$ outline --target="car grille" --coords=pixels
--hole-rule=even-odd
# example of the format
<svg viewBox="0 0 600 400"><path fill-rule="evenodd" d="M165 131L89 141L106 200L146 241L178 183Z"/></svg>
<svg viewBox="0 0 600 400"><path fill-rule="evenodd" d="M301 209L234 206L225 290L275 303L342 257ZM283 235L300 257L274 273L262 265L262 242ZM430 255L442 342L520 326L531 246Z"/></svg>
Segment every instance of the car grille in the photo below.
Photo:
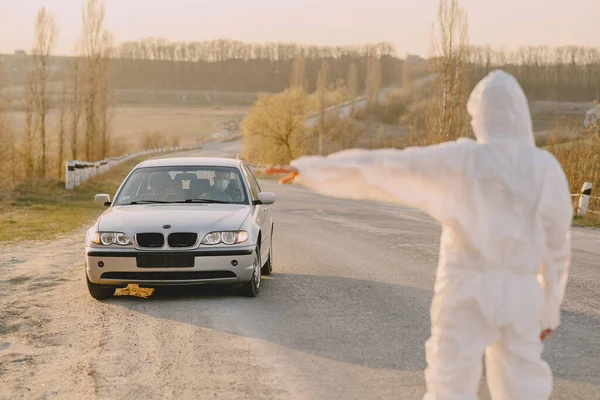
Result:
<svg viewBox="0 0 600 400"><path fill-rule="evenodd" d="M159 248L164 246L164 238L163 234L159 233L137 233L136 238L137 243L140 247L153 248Z"/></svg>
<svg viewBox="0 0 600 400"><path fill-rule="evenodd" d="M171 233L168 237L168 241L169 247L175 248L192 247L196 242L198 237L198 233L190 233L184 232L182 233Z"/></svg>
<svg viewBox="0 0 600 400"><path fill-rule="evenodd" d="M236 278L235 272L227 271L184 271L182 272L106 272L101 275L101 279L112 279L136 281L137 280L144 280L148 281L157 280L167 281L184 280L204 280L213 279Z"/></svg>

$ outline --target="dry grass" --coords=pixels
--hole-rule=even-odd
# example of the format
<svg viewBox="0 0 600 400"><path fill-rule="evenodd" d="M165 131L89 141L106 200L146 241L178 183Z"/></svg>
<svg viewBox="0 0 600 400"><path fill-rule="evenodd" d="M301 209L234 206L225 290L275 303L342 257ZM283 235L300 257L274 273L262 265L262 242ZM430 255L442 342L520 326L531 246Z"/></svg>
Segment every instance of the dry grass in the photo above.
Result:
<svg viewBox="0 0 600 400"><path fill-rule="evenodd" d="M600 189L600 140L596 137L581 138L571 141L558 140L551 137L548 144L545 148L553 154L560 163L565 173L570 184L570 191L574 194L579 193L584 182L592 182L593 186L592 194L597 194ZM575 218L574 224L582 226L600 226L600 200L596 199L591 199L589 206L590 210L596 211L597 213L590 212L585 218ZM574 203L578 202L578 198L574 198Z"/></svg>
<svg viewBox="0 0 600 400"><path fill-rule="evenodd" d="M220 125L234 119L240 119L244 117L248 109L240 106L228 107L201 107L153 106L118 106L111 111L111 133L113 142L119 138L134 143L139 141L141 137L150 132L160 132L167 141L176 136L180 136L182 145L195 143L220 129ZM15 132L23 134L25 128L25 113L21 111L8 111L7 115ZM51 111L48 117L48 121L51 132L58 132L59 110L55 109Z"/></svg>
<svg viewBox="0 0 600 400"><path fill-rule="evenodd" d="M111 122L109 148L109 156L115 156L147 148L191 145L210 138L213 133L221 131L232 121L240 121L248 111L243 107L131 107L116 108ZM48 116L47 164L50 177L62 179L63 169L57 158L59 143L59 128L60 112L54 109ZM6 111L6 118L14 134L11 138L18 153L16 158L17 170L23 172L25 168L25 113L18 111ZM65 159L72 159L70 131L66 133L63 155ZM81 159L84 155L83 142L83 132L79 133L77 158ZM0 171L0 183L10 180L10 168ZM41 150L35 141L31 151L37 157ZM24 174L21 173L16 182L21 182ZM2 184L0 190L7 186ZM66 123L70 123L69 116Z"/></svg>
<svg viewBox="0 0 600 400"><path fill-rule="evenodd" d="M90 223L105 210L94 203L94 195L98 193L105 193L114 194L127 173L141 160L128 161L107 173L89 181L72 191L65 190L63 181L54 181L25 183L18 186L10 192L4 192L4 196L0 200L0 244L25 240L53 239L60 235L74 230L86 223Z"/></svg>
<svg viewBox="0 0 600 400"><path fill-rule="evenodd" d="M542 135L555 134L564 130L564 125L572 125L576 123L582 124L586 111L591 107L591 103L587 102L533 101L530 106L534 131L538 135Z"/></svg>
<svg viewBox="0 0 600 400"><path fill-rule="evenodd" d="M585 217L575 217L573 223L575 226L592 227L600 227L600 197L597 197L598 192L600 188L596 185L596 197L589 198L588 211ZM577 196L574 200L574 208L576 209L579 199ZM594 194L594 190L592 190L592 194Z"/></svg>
<svg viewBox="0 0 600 400"><path fill-rule="evenodd" d="M112 94L112 100L117 107L126 106L144 106L167 107L175 106L188 107L208 107L212 106L235 107L250 107L257 99L259 93L195 90L127 89L115 89ZM22 85L13 85L6 88L4 92L9 108L16 111L21 111L25 110L26 87ZM48 95L52 102L56 103L60 97L62 82L52 81L47 84Z"/></svg>

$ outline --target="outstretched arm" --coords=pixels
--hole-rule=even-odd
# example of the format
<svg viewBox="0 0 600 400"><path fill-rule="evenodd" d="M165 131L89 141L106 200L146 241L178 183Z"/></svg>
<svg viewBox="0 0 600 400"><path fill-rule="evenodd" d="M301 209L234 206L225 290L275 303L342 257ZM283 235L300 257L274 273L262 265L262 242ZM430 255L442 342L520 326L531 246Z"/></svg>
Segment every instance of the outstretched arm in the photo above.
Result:
<svg viewBox="0 0 600 400"><path fill-rule="evenodd" d="M402 150L394 149L365 150L361 149L344 150L325 157L319 156L305 156L292 161L291 166L267 169L266 173L281 172L290 174L283 181L288 181L296 178L301 184L318 193L334 197L354 199L362 199L393 202L421 209L437 220L443 219L443 204L453 190L459 189L464 179L464 171L474 142L470 140L460 140L426 147L413 147Z"/></svg>

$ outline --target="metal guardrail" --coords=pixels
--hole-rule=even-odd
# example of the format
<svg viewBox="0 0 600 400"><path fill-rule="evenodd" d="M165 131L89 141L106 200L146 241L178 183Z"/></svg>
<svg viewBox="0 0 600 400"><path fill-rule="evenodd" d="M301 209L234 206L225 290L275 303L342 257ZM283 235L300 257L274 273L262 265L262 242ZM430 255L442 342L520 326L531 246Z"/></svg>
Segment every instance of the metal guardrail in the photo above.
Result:
<svg viewBox="0 0 600 400"><path fill-rule="evenodd" d="M76 160L69 160L66 162L65 181L65 189L72 190L77 186L93 177L106 172L115 166L136 157L151 154L184 151L197 149L208 143L215 141L220 142L229 142L234 141L240 138L239 134L236 133L217 137L214 139L198 143L194 145L166 147L144 150L123 155L119 157L115 157L109 158L95 162L91 162Z"/></svg>
<svg viewBox="0 0 600 400"><path fill-rule="evenodd" d="M65 189L72 190L77 186L98 175L106 172L116 166L136 157L150 154L188 150L199 148L199 144L195 145L170 147L165 147L161 148L144 150L123 155L119 157L113 157L94 162L75 160L67 160L65 174Z"/></svg>

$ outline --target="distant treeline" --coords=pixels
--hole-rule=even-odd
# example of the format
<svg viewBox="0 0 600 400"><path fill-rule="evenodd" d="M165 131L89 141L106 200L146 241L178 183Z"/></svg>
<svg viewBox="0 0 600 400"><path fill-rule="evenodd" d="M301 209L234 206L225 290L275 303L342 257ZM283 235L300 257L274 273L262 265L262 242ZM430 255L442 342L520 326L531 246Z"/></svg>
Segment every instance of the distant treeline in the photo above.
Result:
<svg viewBox="0 0 600 400"><path fill-rule="evenodd" d="M239 92L279 92L289 87L294 63L303 59L304 88L310 92L315 91L321 66L325 60L329 67L329 86L346 85L351 66L356 65L358 92L364 93L369 58L379 58L381 67L381 87L399 84L405 75L405 61L396 55L392 45L384 43L355 47L306 46L280 43L255 44L224 40L178 43L152 38L134 42L125 42L111 51L111 86L115 89L129 89L180 90L184 91L209 90ZM469 55L469 77L471 88L491 69L501 68L515 75L522 85L531 100L590 101L599 95L600 89L600 50L595 48L573 47L554 48L544 47L525 47L513 52L502 51L490 48L471 47ZM29 57L13 55L3 57L8 81L17 84L25 83ZM422 76L427 73L426 61L416 59L418 75ZM69 57L55 57L55 67L60 70ZM55 75L56 80L62 74L58 70Z"/></svg>
<svg viewBox="0 0 600 400"><path fill-rule="evenodd" d="M472 86L492 69L501 68L515 76L519 81L530 100L590 101L600 96L600 49L570 46L556 48L544 47L525 47L513 52L495 50L491 48L473 47L469 50L470 64L469 73Z"/></svg>
<svg viewBox="0 0 600 400"><path fill-rule="evenodd" d="M345 83L351 65L355 63L358 75L358 91L364 91L368 57L380 58L382 85L399 83L403 60L395 56L393 46L385 43L355 47L325 47L275 43L253 44L224 40L187 43L173 43L157 39L146 39L141 41L123 43L113 50L111 56L112 84L115 89L196 90L207 90L249 92L279 92L289 86L294 60L300 58L305 60L304 75L306 91L315 91L319 71L324 60L329 63L329 81L332 85ZM28 57L6 56L8 69L7 74L13 82L25 82L25 63Z"/></svg>
<svg viewBox="0 0 600 400"><path fill-rule="evenodd" d="M116 71L115 82L118 87L146 87L150 84L160 88L184 89L189 87L200 89L251 92L280 92L289 86L294 60L299 58L305 60L304 77L306 90L312 91L316 90L318 74L324 59L329 63L329 83L346 83L349 67L355 63L358 73L359 91L364 90L368 57L375 57L381 59L382 81L383 85L389 85L399 81L403 61L396 57L393 45L384 43L355 47L302 46L295 44L275 43L255 44L224 40L203 42L173 43L157 39L147 39L139 42L127 42L120 45L115 52L114 66Z"/></svg>

